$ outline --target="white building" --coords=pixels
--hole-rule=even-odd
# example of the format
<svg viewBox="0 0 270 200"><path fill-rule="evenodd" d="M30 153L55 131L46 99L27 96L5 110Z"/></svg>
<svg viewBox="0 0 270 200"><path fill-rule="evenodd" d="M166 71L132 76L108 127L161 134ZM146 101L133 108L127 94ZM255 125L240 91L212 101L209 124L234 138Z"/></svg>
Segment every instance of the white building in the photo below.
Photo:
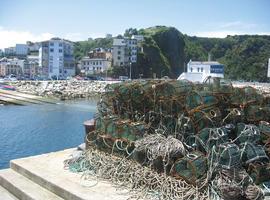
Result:
<svg viewBox="0 0 270 200"><path fill-rule="evenodd" d="M51 38L53 39L47 41L41 42L41 45L39 51L39 66L41 70L40 74L44 77L55 78L65 78L69 76L74 76L75 74L75 60L73 54L73 43L67 40L62 39L58 38Z"/></svg>
<svg viewBox="0 0 270 200"><path fill-rule="evenodd" d="M113 50L112 54L113 60L113 65L116 66L129 66L130 63L136 63L137 61L137 39L125 38L121 39L114 39L113 42Z"/></svg>
<svg viewBox="0 0 270 200"><path fill-rule="evenodd" d="M219 62L211 61L206 62L194 61L189 61L189 63L187 65L187 72L182 73L178 78L178 80L181 80L185 79L194 82L200 82L202 83L206 78L210 76L213 77L217 77L224 78L224 65L220 64Z"/></svg>
<svg viewBox="0 0 270 200"><path fill-rule="evenodd" d="M112 59L112 55L110 51L105 51L104 49L98 48L93 51L89 52L88 57L84 57L80 62L80 64L81 72L87 75L92 74L98 74L104 72L109 68L111 67Z"/></svg>
<svg viewBox="0 0 270 200"><path fill-rule="evenodd" d="M81 72L86 74L87 75L94 74L98 74L103 72L107 70L111 65L111 61L105 59L99 58L95 58L83 57L81 61Z"/></svg>
<svg viewBox="0 0 270 200"><path fill-rule="evenodd" d="M16 44L15 49L15 54L18 55L22 55L26 56L28 53L28 46L25 44Z"/></svg>

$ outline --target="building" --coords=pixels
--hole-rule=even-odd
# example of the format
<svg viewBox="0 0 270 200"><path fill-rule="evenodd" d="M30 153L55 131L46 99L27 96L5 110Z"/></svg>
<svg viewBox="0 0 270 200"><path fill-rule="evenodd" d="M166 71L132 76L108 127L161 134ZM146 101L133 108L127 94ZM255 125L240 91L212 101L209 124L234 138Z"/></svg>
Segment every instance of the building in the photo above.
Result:
<svg viewBox="0 0 270 200"><path fill-rule="evenodd" d="M128 38L124 38L120 39L121 38L117 38L113 40L113 54L112 52L113 64L115 66L129 66L131 62L132 63L136 63L137 61L137 52L138 44L137 39Z"/></svg>
<svg viewBox="0 0 270 200"><path fill-rule="evenodd" d="M22 74L22 69L24 65L24 60L16 59L18 58L9 59L5 57L1 59L0 60L0 76L7 76L12 74L18 76Z"/></svg>
<svg viewBox="0 0 270 200"><path fill-rule="evenodd" d="M106 34L106 38L108 39L112 38L112 34Z"/></svg>
<svg viewBox="0 0 270 200"><path fill-rule="evenodd" d="M58 38L53 38L50 40L41 42L39 52L39 61L40 73L42 77L51 78L65 78L69 76L74 76L75 74L75 60L73 54L73 43L67 40L62 39Z"/></svg>
<svg viewBox="0 0 270 200"><path fill-rule="evenodd" d="M87 75L98 74L104 72L109 68L111 67L112 59L112 55L110 51L99 48L89 52L87 57L83 57L80 63L81 72Z"/></svg>
<svg viewBox="0 0 270 200"><path fill-rule="evenodd" d="M40 75L39 70L39 56L37 56L29 55L25 61L24 65L23 72L24 77L29 78L35 78L39 76Z"/></svg>
<svg viewBox="0 0 270 200"><path fill-rule="evenodd" d="M18 55L25 56L28 54L28 48L27 44L16 44L15 49L15 53L18 57Z"/></svg>
<svg viewBox="0 0 270 200"><path fill-rule="evenodd" d="M178 80L182 80L185 79L194 82L203 82L206 78L210 76L213 77L217 77L224 78L224 65L220 64L219 62L213 61L202 62L198 61L191 61L191 59L187 65L187 72L182 73L178 78Z"/></svg>
<svg viewBox="0 0 270 200"><path fill-rule="evenodd" d="M7 47L9 48L4 48L4 52L5 56L15 56L16 55L16 51L15 47Z"/></svg>
<svg viewBox="0 0 270 200"><path fill-rule="evenodd" d="M124 39L117 39L117 38L113 40L113 45L112 49L113 48L112 52L113 64L115 66L124 66L125 64L125 55L126 47L126 43Z"/></svg>
<svg viewBox="0 0 270 200"><path fill-rule="evenodd" d="M38 54L40 46L40 43L38 42L32 43L34 42L28 41L26 43L27 45L29 54L37 53Z"/></svg>
<svg viewBox="0 0 270 200"><path fill-rule="evenodd" d="M136 42L143 42L144 40L144 36L142 35L131 35L133 36L130 38L135 39L138 41Z"/></svg>

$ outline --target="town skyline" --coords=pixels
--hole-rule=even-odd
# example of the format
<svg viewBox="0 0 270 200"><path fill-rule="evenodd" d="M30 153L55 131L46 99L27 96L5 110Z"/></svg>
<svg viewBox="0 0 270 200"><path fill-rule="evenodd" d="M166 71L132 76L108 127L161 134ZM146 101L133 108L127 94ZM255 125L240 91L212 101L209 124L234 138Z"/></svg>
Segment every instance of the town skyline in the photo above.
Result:
<svg viewBox="0 0 270 200"><path fill-rule="evenodd" d="M114 36L124 33L125 30L131 27L140 29L158 25L173 26L183 33L191 36L210 37L217 37L221 38L227 35L252 34L265 35L270 35L270 15L267 10L270 4L267 0L251 1L240 0L236 2L230 1L225 2L208 0L203 2L185 1L180 2L172 0L165 4L162 0L145 2L139 1L134 2L128 1L120 1L117 3L107 0L102 2L80 0L76 4L69 1L60 0L56 2L52 1L40 2L29 0L14 1L1 0L0 5L0 50L18 43L24 43L27 41L31 41L35 42L47 40L53 37L59 37L74 41L87 40L90 36L91 38L104 37L108 32ZM43 11L49 11L45 16Z"/></svg>

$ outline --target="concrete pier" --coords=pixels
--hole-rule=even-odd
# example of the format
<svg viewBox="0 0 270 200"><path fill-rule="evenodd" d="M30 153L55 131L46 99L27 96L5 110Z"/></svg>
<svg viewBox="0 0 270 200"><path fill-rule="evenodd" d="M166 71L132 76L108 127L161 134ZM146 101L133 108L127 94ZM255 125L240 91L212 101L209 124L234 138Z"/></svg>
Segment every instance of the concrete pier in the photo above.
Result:
<svg viewBox="0 0 270 200"><path fill-rule="evenodd" d="M10 169L0 170L0 200L7 200L17 199L30 200L58 200L62 199L71 200L121 200L128 199L130 196L120 193L124 190L118 190L108 182L98 181L96 185L91 187L83 186L81 179L81 174L71 172L64 169L63 161L69 157L75 149L66 149L68 150L61 151L25 158L14 160L10 162ZM97 181L93 176L93 182Z"/></svg>
<svg viewBox="0 0 270 200"><path fill-rule="evenodd" d="M52 104L56 102L55 101L51 99L38 96L22 93L14 91L12 91L4 90L0 89L0 101L1 101L8 104L24 105L31 104L37 104L48 103Z"/></svg>

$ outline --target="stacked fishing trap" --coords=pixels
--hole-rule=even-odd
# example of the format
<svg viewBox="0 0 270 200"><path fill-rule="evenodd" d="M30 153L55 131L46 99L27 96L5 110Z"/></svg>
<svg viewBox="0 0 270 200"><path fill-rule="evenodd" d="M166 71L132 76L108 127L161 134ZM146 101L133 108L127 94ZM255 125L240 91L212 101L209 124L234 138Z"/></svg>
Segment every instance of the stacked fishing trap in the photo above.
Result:
<svg viewBox="0 0 270 200"><path fill-rule="evenodd" d="M92 157L97 150L117 160L107 162L106 170L113 174L109 179L116 180L117 183L131 185L131 189L137 188L155 195L159 199L181 199L185 198L192 199L263 199L264 193L262 189L267 187L270 176L269 154L270 150L270 99L264 96L251 87L241 88L233 88L231 83L223 80L211 78L203 84L194 84L188 81L168 80L156 80L124 82L108 85L98 104L98 111L95 117L95 130L90 132L86 136L87 150L93 153L84 156L87 161L88 170L97 167L102 168L102 158L99 164L95 165ZM143 170L139 176L127 174L134 168ZM129 181L133 178L141 181L133 180L132 185ZM122 167L123 162L127 163L126 168ZM102 173L94 171L104 178ZM114 167L107 167L113 163ZM170 184L166 182L170 179Z"/></svg>

